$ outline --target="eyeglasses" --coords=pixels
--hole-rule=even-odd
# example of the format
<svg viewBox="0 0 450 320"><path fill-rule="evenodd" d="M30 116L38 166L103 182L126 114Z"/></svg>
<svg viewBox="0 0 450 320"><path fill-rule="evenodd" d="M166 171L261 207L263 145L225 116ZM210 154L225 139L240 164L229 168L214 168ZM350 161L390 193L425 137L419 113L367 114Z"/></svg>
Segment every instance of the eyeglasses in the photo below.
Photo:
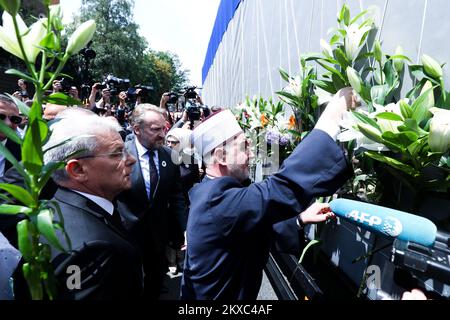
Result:
<svg viewBox="0 0 450 320"><path fill-rule="evenodd" d="M88 155L77 157L77 159L93 158L98 157L111 157L116 158L120 157L121 160L124 161L128 158L129 153L127 149L125 147L122 151L110 153L100 154L92 155Z"/></svg>
<svg viewBox="0 0 450 320"><path fill-rule="evenodd" d="M7 117L8 117L11 123L16 124L20 124L22 122L22 118L19 116L13 115L9 116L0 113L0 120L4 121Z"/></svg>

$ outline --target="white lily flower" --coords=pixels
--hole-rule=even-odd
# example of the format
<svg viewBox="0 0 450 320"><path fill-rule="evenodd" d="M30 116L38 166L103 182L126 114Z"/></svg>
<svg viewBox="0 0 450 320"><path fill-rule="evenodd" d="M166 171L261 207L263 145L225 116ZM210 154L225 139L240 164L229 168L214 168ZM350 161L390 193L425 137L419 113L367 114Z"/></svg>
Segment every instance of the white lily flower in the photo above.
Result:
<svg viewBox="0 0 450 320"><path fill-rule="evenodd" d="M365 136L357 129L357 125L358 121L351 112L345 112L343 118L340 125L344 130L337 136L337 140L341 142L348 142L354 140L356 141L356 145L354 149L355 150L362 148L373 151L381 152L382 151L390 151L387 147L382 144L374 142Z"/></svg>
<svg viewBox="0 0 450 320"><path fill-rule="evenodd" d="M21 17L18 14L16 17L20 34L21 34L25 54L29 62L34 64L37 56L41 50L37 47L46 34L46 29L45 25L47 22L47 18L40 19L29 27L28 29ZM16 36L12 16L5 11L2 16L3 22L3 26L0 26L0 47L12 54L23 60L25 60L20 49Z"/></svg>
<svg viewBox="0 0 450 320"><path fill-rule="evenodd" d="M284 88L283 91L290 94L297 96L301 96L302 94L302 82L300 78L300 76L296 76L294 79L290 78L289 81L289 85Z"/></svg>
<svg viewBox="0 0 450 320"><path fill-rule="evenodd" d="M435 115L432 119L430 124L429 143L430 149L434 152L439 152L446 153L450 148L450 110L443 109L437 108L433 108L429 110Z"/></svg>
<svg viewBox="0 0 450 320"><path fill-rule="evenodd" d="M357 24L353 24L345 28L347 34L344 40L346 54L348 58L353 62L357 57L361 48L360 44L364 34L372 29L370 26L363 26L362 28Z"/></svg>

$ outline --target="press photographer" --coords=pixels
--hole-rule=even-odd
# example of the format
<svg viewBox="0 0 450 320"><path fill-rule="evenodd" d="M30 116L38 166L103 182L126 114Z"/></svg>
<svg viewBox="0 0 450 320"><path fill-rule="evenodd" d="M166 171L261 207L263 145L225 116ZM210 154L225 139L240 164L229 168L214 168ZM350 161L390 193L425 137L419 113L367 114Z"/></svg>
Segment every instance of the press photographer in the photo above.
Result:
<svg viewBox="0 0 450 320"><path fill-rule="evenodd" d="M192 87L187 87L185 91L182 95L178 100L181 101L184 109L182 118L172 127L175 128L180 128L186 126L187 128L192 130L197 125L201 122L201 120L208 117L210 113L210 111L208 107L204 105L200 95L194 90L198 89L194 86L190 86ZM163 102L164 94L161 100Z"/></svg>

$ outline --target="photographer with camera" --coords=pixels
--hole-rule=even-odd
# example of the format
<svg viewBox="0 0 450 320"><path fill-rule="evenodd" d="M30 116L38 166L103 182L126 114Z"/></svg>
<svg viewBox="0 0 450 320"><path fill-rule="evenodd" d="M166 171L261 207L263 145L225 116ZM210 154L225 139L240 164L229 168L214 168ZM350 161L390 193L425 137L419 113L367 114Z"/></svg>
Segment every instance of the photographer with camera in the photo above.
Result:
<svg viewBox="0 0 450 320"><path fill-rule="evenodd" d="M194 86L186 87L186 91L183 93L184 103L184 110L181 119L174 124L171 128L186 128L191 130L195 128L200 122L210 114L209 109L203 105L203 102L200 96L195 90L198 89Z"/></svg>
<svg viewBox="0 0 450 320"><path fill-rule="evenodd" d="M110 102L111 94L109 89L104 85L100 83L95 83L91 89L91 93L89 97L89 106L92 111L99 115L104 116L111 116L111 106ZM97 102L95 101L97 94L101 89L101 99Z"/></svg>

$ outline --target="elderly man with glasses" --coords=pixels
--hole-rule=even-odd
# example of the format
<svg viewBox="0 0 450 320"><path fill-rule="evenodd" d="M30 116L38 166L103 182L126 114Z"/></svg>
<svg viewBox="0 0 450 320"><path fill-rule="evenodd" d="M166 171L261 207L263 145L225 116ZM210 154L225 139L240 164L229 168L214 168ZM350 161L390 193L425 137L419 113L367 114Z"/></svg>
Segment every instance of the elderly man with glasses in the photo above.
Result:
<svg viewBox="0 0 450 320"><path fill-rule="evenodd" d="M128 153L118 132L122 127L108 119L97 116L74 116L61 119L51 126L53 133L46 147L57 146L45 154L45 164L67 160L64 168L55 172L52 178L59 187L52 201L61 208L65 229L71 239L72 251L65 253L53 249L53 262L59 282L59 299L87 300L132 299L140 297L143 287L142 260L139 252L128 233L121 224L120 217L113 204L116 196L121 192L131 187L130 171L137 160ZM75 266L80 272L80 282L78 286L68 286L71 266ZM76 138L58 146L62 142L72 137Z"/></svg>

